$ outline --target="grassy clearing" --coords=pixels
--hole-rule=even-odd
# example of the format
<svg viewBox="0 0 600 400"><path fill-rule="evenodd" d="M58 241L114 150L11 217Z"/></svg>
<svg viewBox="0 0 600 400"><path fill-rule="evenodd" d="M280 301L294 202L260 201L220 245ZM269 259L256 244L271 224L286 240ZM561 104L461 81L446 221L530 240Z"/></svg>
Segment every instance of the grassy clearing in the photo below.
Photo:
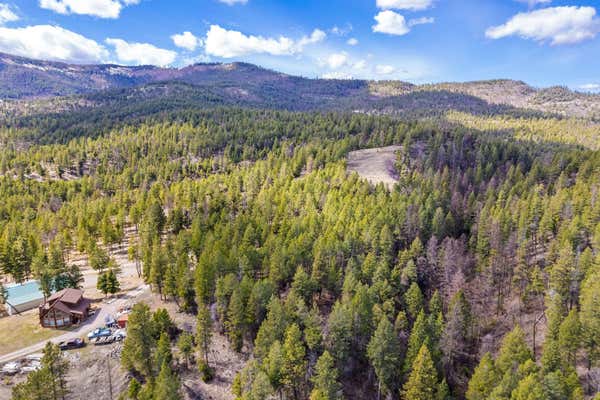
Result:
<svg viewBox="0 0 600 400"><path fill-rule="evenodd" d="M66 331L43 328L40 326L37 312L28 312L24 314L0 319L0 355L6 354L51 338L62 334Z"/></svg>

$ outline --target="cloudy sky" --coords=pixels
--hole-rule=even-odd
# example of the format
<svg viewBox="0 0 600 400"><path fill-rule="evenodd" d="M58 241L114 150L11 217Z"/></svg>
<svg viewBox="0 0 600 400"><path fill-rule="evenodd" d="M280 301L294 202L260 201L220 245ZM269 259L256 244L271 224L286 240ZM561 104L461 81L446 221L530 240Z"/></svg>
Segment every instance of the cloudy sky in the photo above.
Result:
<svg viewBox="0 0 600 400"><path fill-rule="evenodd" d="M0 51L36 58L82 63L148 64L177 67L196 62L219 62L246 61L288 73L310 77L388 79L400 79L415 82L460 81L499 78L520 79L537 86L567 85L578 90L600 90L600 18L596 8L600 3L594 0L240 0L0 0Z"/></svg>

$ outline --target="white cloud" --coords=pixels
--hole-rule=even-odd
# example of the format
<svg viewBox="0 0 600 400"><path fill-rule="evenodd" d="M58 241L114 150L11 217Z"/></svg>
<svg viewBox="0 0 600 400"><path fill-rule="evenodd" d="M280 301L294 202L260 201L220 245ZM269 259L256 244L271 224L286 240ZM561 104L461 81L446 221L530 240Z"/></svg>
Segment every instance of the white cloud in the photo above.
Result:
<svg viewBox="0 0 600 400"><path fill-rule="evenodd" d="M528 4L531 7L533 7L539 4L547 4L551 2L553 0L516 0L519 2Z"/></svg>
<svg viewBox="0 0 600 400"><path fill-rule="evenodd" d="M13 22L19 20L19 18L11 8L8 4L0 3L0 26L1 26L8 22Z"/></svg>
<svg viewBox="0 0 600 400"><path fill-rule="evenodd" d="M367 68L367 64L366 60L360 60L353 64L353 69L360 71L362 71L366 69Z"/></svg>
<svg viewBox="0 0 600 400"><path fill-rule="evenodd" d="M381 9L402 9L414 11L424 10L430 8L433 4L433 0L377 0L376 3L377 7Z"/></svg>
<svg viewBox="0 0 600 400"><path fill-rule="evenodd" d="M347 42L347 44L351 46L355 46L358 45L359 41L355 38L350 38Z"/></svg>
<svg viewBox="0 0 600 400"><path fill-rule="evenodd" d="M189 51L194 51L198 47L202 46L203 42L202 39L197 37L190 32L186 31L180 34L175 34L170 37L175 45L176 46L185 49Z"/></svg>
<svg viewBox="0 0 600 400"><path fill-rule="evenodd" d="M121 11L125 6L137 4L141 1L139 0L39 0L39 6L44 9L48 9L60 14L71 14L88 15L103 18L110 18L114 19L119 17Z"/></svg>
<svg viewBox="0 0 600 400"><path fill-rule="evenodd" d="M326 61L326 65L331 69L337 69L345 65L349 62L348 54L344 52L340 52L342 53L334 53L330 55L329 56Z"/></svg>
<svg viewBox="0 0 600 400"><path fill-rule="evenodd" d="M298 50L296 51L302 51L303 47L307 45L314 44L323 41L326 37L327 36L325 32L319 29L315 29L309 37L305 36L300 39L297 46Z"/></svg>
<svg viewBox="0 0 600 400"><path fill-rule="evenodd" d="M32 58L80 63L91 63L107 60L109 53L104 47L93 40L58 26L44 25L37 25L18 28L8 28L0 27L0 51Z"/></svg>
<svg viewBox="0 0 600 400"><path fill-rule="evenodd" d="M381 75L389 75L395 72L396 70L396 68L390 65L377 65L375 68L375 70L376 74Z"/></svg>
<svg viewBox="0 0 600 400"><path fill-rule="evenodd" d="M244 5L247 4L248 0L217 0L220 2L228 5L231 6L238 4Z"/></svg>
<svg viewBox="0 0 600 400"><path fill-rule="evenodd" d="M420 17L422 18L417 18L409 20L408 25L410 27L417 26L415 25L429 24L433 24L435 21L435 19L431 17Z"/></svg>
<svg viewBox="0 0 600 400"><path fill-rule="evenodd" d="M238 31L224 29L218 25L212 25L207 33L205 44L205 50L208 55L225 58L232 58L252 54L291 55L299 53L303 51L304 46L322 41L326 36L325 32L315 29L311 35L303 37L297 41L281 35L277 38L267 38L260 36L246 35Z"/></svg>
<svg viewBox="0 0 600 400"><path fill-rule="evenodd" d="M353 79L353 76L344 72L335 71L333 72L326 73L322 75L321 76L322 79L331 79L344 80L348 80Z"/></svg>
<svg viewBox="0 0 600 400"><path fill-rule="evenodd" d="M520 13L514 16L503 25L491 27L486 31L486 37L496 39L516 35L526 39L530 39L542 42L549 40L552 45L571 44L594 38L600 30L600 21L596 16L596 10L592 7L565 6L567 7L552 7L524 13Z"/></svg>
<svg viewBox="0 0 600 400"><path fill-rule="evenodd" d="M333 26L330 30L331 33L338 36L345 36L352 32L353 28L352 24L348 23L344 26L342 27L336 26L338 25Z"/></svg>
<svg viewBox="0 0 600 400"><path fill-rule="evenodd" d="M126 64L149 65L166 66L172 64L175 60L177 56L177 53L173 51L159 48L153 45L146 43L130 43L121 39L109 38L106 39L106 43L114 47L118 60Z"/></svg>
<svg viewBox="0 0 600 400"><path fill-rule="evenodd" d="M378 23L372 27L374 32L384 33L394 35L403 35L407 34L410 30L406 22L405 18L401 15L392 11L387 10L378 13L374 18Z"/></svg>
<svg viewBox="0 0 600 400"><path fill-rule="evenodd" d="M579 86L579 89L590 92L596 92L600 91L600 84L596 83L589 83L587 84L586 84Z"/></svg>

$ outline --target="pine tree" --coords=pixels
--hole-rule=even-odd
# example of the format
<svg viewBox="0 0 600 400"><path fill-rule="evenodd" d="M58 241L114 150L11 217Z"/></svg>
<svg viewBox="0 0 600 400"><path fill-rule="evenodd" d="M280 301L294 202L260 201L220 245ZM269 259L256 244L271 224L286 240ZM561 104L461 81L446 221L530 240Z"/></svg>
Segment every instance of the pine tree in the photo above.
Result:
<svg viewBox="0 0 600 400"><path fill-rule="evenodd" d="M253 380L248 398L250 400L268 399L272 395L273 389L270 384L267 376L264 372L259 370Z"/></svg>
<svg viewBox="0 0 600 400"><path fill-rule="evenodd" d="M149 283L151 283L161 296L162 299L165 278L166 262L164 253L159 241L156 241L152 249L150 264Z"/></svg>
<svg viewBox="0 0 600 400"><path fill-rule="evenodd" d="M313 390L311 393L311 399L316 398L324 400L335 400L340 399L341 386L338 381L338 371L335 365L334 359L328 351L325 351L317 361L314 372L311 380L314 386Z"/></svg>
<svg viewBox="0 0 600 400"><path fill-rule="evenodd" d="M260 358L264 358L268 353L270 347L276 340L283 341L285 332L287 319L281 303L278 297L273 296L269 303L267 316L259 328L255 341L255 354Z"/></svg>
<svg viewBox="0 0 600 400"><path fill-rule="evenodd" d="M409 373L420 349L424 344L428 344L430 343L428 322L423 311L418 314L409 337L408 346L404 363L404 373L407 374Z"/></svg>
<svg viewBox="0 0 600 400"><path fill-rule="evenodd" d="M169 400L182 400L183 398L180 388L181 384L179 379L176 375L172 373L171 367L165 362L162 365L155 384L154 391L154 399Z"/></svg>
<svg viewBox="0 0 600 400"><path fill-rule="evenodd" d="M352 327L353 319L352 314L347 306L338 301L334 305L327 322L328 328L328 334L326 340L328 349L335 359L338 366L344 365L350 356L352 341Z"/></svg>
<svg viewBox="0 0 600 400"><path fill-rule="evenodd" d="M392 325L386 317L383 317L380 322L367 347L367 354L370 362L374 369L378 379L378 399L380 393L392 393L398 389L396 385L399 379L398 373L402 364L402 354L400 354L400 344Z"/></svg>
<svg viewBox="0 0 600 400"><path fill-rule="evenodd" d="M569 246L566 246L561 249L558 260L549 268L550 274L550 288L555 292L563 306L567 307L573 299L571 297L572 278L575 270L573 252Z"/></svg>
<svg viewBox="0 0 600 400"><path fill-rule="evenodd" d="M564 371L560 370L554 371L543 376L542 384L544 388L544 393L547 399L559 399L580 400L584 400L583 390L579 378L575 369L571 366L564 369Z"/></svg>
<svg viewBox="0 0 600 400"><path fill-rule="evenodd" d="M268 355L265 359L263 363L263 367L269 379L271 385L274 390L280 394L283 386L283 353L281 344L277 339L271 346Z"/></svg>
<svg viewBox="0 0 600 400"><path fill-rule="evenodd" d="M120 284L116 275L115 271L112 269L110 269L106 277L106 285L105 285L107 292L111 294L115 294L119 292L120 288Z"/></svg>
<svg viewBox="0 0 600 400"><path fill-rule="evenodd" d="M102 273L98 275L97 284L97 289L106 296L109 292L108 283L108 274L106 273Z"/></svg>
<svg viewBox="0 0 600 400"><path fill-rule="evenodd" d="M196 340L201 356L204 360L207 367L209 366L208 353L209 355L210 348L212 341L212 319L210 313L210 311L206 305L200 304L198 308L197 322L196 331Z"/></svg>
<svg viewBox="0 0 600 400"><path fill-rule="evenodd" d="M307 304L310 304L310 300L314 291L314 286L308 274L303 267L299 266L297 269L292 282L292 288L296 293L302 297Z"/></svg>
<svg viewBox="0 0 600 400"><path fill-rule="evenodd" d="M231 297L228 310L226 328L227 326L227 334L232 345L235 351L241 351L243 345L245 330L245 309L240 289L238 286L234 291Z"/></svg>
<svg viewBox="0 0 600 400"><path fill-rule="evenodd" d="M559 337L560 327L564 318L563 311L563 305L561 299L555 296L554 299L550 301L546 310L547 320L547 328L541 361L544 373L549 373L561 368L561 357L558 338Z"/></svg>
<svg viewBox="0 0 600 400"><path fill-rule="evenodd" d="M563 367L565 370L570 367L574 367L577 360L577 352L580 346L581 340L581 326L579 320L579 316L576 309L574 307L561 324L560 327L558 337L558 346L562 361Z"/></svg>
<svg viewBox="0 0 600 400"><path fill-rule="evenodd" d="M403 391L403 398L407 400L431 400L436 398L438 384L437 372L434 365L429 351L426 345L422 345L412 366L412 370L407 381L404 386Z"/></svg>
<svg viewBox="0 0 600 400"><path fill-rule="evenodd" d="M173 358L171 350L171 344L167 333L163 332L160 337L157 343L157 347L155 355L155 363L156 367L165 365L170 368Z"/></svg>
<svg viewBox="0 0 600 400"><path fill-rule="evenodd" d="M148 378L152 376L153 368L153 361L152 352L156 345L156 340L154 336L155 327L152 318L149 307L143 303L137 303L133 308L129 315L128 324L128 333L124 343L121 358L121 363L125 369L136 371Z"/></svg>
<svg viewBox="0 0 600 400"><path fill-rule="evenodd" d="M220 261L217 257L219 253L219 249L211 249L211 252L206 251L201 254L194 272L194 282L197 300L206 304L210 304L213 300L216 280L216 268Z"/></svg>
<svg viewBox="0 0 600 400"><path fill-rule="evenodd" d="M582 337L588 360L588 367L598 366L600 359L600 296L597 295L600 293L600 273L595 273L586 279L581 295L581 307L580 318L582 329Z"/></svg>
<svg viewBox="0 0 600 400"><path fill-rule="evenodd" d="M441 296L438 290L435 290L429 302L429 313L435 315L439 315L437 314L443 313L443 303L441 297ZM452 309L452 304L451 307Z"/></svg>
<svg viewBox="0 0 600 400"><path fill-rule="evenodd" d="M179 351L185 362L186 368L189 368L189 363L191 356L193 352L193 336L187 332L183 332L179 337L177 343L177 347Z"/></svg>
<svg viewBox="0 0 600 400"><path fill-rule="evenodd" d="M42 368L48 370L50 377L50 384L53 398L57 400L60 399L64 400L68 393L66 376L69 369L69 362L63 355L58 345L47 342L44 348L41 363Z"/></svg>
<svg viewBox="0 0 600 400"><path fill-rule="evenodd" d="M466 397L467 400L487 400L497 382L498 377L495 369L494 362L490 354L486 353L482 358L479 364L475 369L473 374L469 382Z"/></svg>
<svg viewBox="0 0 600 400"><path fill-rule="evenodd" d="M167 334L170 338L175 329L175 325L170 316L168 311L164 308L158 308L152 315L152 330L154 338L158 340L163 333Z"/></svg>
<svg viewBox="0 0 600 400"><path fill-rule="evenodd" d="M451 399L450 389L445 379L443 379L438 386L436 395L436 399L439 400L447 400Z"/></svg>
<svg viewBox="0 0 600 400"><path fill-rule="evenodd" d="M127 391L127 397L132 400L136 400L142 388L142 386L139 381L135 378L134 379L133 377L129 383Z"/></svg>
<svg viewBox="0 0 600 400"><path fill-rule="evenodd" d="M49 388L49 384L52 379L50 372L46 369L43 368L32 372L27 376L27 380L14 386L12 390L12 400L58 400L58 398L54 397L52 392L48 390Z"/></svg>
<svg viewBox="0 0 600 400"><path fill-rule="evenodd" d="M176 304L178 304L177 278L176 273L175 266L173 262L167 262L165 270L164 287L165 298L172 297Z"/></svg>
<svg viewBox="0 0 600 400"><path fill-rule="evenodd" d="M408 313L412 320L416 319L419 314L423 309L424 297L419 286L416 282L413 282L405 294L405 301Z"/></svg>
<svg viewBox="0 0 600 400"><path fill-rule="evenodd" d="M29 374L26 381L14 386L12 398L16 400L64 400L69 392L66 377L69 367L69 361L65 358L57 345L48 342L44 347L42 360L40 369Z"/></svg>
<svg viewBox="0 0 600 400"><path fill-rule="evenodd" d="M104 271L109 267L110 263L110 257L106 251L100 247L94 245L91 250L88 251L89 255L89 261L92 268L100 273Z"/></svg>
<svg viewBox="0 0 600 400"><path fill-rule="evenodd" d="M545 393L544 388L538 378L537 374L531 374L519 382L517 388L513 391L511 396L511 400L547 400L547 397Z"/></svg>
<svg viewBox="0 0 600 400"><path fill-rule="evenodd" d="M285 334L285 338L282 349L283 357L282 369L283 373L282 381L285 386L291 390L295 399L301 398L301 392L307 367L307 363L305 358L306 353L300 330L297 324L293 324L288 327Z"/></svg>
<svg viewBox="0 0 600 400"><path fill-rule="evenodd" d="M302 324L304 327L304 338L306 342L308 349L314 354L321 349L322 345L323 338L321 326L322 326L322 319L317 308L313 307L306 315L303 319Z"/></svg>
<svg viewBox="0 0 600 400"><path fill-rule="evenodd" d="M504 337L500 350L495 363L496 367L499 372L500 376L504 375L507 371L516 370L518 366L529 360L532 360L532 354L525 340L524 332L518 324L513 330Z"/></svg>

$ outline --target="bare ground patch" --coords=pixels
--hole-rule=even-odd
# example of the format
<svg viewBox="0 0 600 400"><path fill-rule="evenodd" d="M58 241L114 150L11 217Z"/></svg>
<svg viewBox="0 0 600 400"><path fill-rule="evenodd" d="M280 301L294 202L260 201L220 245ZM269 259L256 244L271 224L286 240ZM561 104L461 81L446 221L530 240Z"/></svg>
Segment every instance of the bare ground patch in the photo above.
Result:
<svg viewBox="0 0 600 400"><path fill-rule="evenodd" d="M348 153L347 168L350 173L355 172L362 178L367 180L374 185L382 183L391 189L398 180L395 167L396 159L396 152L400 150L401 146L396 145L384 147L360 150Z"/></svg>

